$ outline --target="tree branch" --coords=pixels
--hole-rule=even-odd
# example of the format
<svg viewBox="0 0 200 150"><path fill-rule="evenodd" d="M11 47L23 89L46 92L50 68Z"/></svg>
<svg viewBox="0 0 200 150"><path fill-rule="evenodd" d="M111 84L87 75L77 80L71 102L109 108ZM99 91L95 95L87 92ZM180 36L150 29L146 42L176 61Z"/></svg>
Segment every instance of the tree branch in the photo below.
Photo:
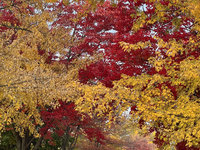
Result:
<svg viewBox="0 0 200 150"><path fill-rule="evenodd" d="M32 31L26 28L17 27L13 26L9 26L5 24L0 24L0 25L11 29L22 30L27 31L32 33Z"/></svg>

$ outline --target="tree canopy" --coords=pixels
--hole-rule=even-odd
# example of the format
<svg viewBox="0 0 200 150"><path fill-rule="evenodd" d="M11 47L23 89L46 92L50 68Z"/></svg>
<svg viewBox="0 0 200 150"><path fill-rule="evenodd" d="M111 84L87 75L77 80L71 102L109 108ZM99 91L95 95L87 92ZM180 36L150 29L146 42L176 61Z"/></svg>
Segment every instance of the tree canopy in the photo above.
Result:
<svg viewBox="0 0 200 150"><path fill-rule="evenodd" d="M200 2L196 0L131 0L105 1L99 0L91 1L76 0L72 1L66 0L61 1L53 0L1 0L0 5L0 111L0 130L5 130L7 126L12 126L16 141L19 140L18 149L25 149L30 148L31 140L25 141L26 134L35 137L43 137L51 131L64 132L69 125L71 129L76 129L81 124L86 135L89 129L94 129L93 134L88 135L92 137L98 134L97 138L104 138L97 122L103 121L107 123L107 127L112 127L112 123L120 120L124 113L129 113L130 124L142 128L145 134L155 133L155 143L162 149L166 149L172 145L180 150L191 148L200 149L200 125L199 120L200 76L199 72L200 36ZM29 146L23 146L23 139ZM89 122L84 122L84 117ZM56 122L62 122L59 126ZM93 125L88 127L89 123Z"/></svg>
<svg viewBox="0 0 200 150"><path fill-rule="evenodd" d="M97 107L96 111L100 114L105 113L110 109L109 114L111 121L116 113L122 113L131 107L131 114L133 122L137 122L139 126L144 128L149 132L157 131L157 136L156 141L158 145L167 144L174 144L180 149L187 147L199 148L199 71L199 5L199 1L147 1L143 0L133 1L123 1L118 1L118 5L114 8L109 5L109 2L105 3L106 9L99 9L99 15L104 14L101 20L96 24L98 29L107 23L110 23L108 27L113 27L111 28L117 32L111 33L100 32L92 34L96 37L106 34L106 42L98 42L106 45L105 51L104 62L100 62L100 66L96 68L96 64L88 66L86 70L88 74L86 78L100 80L105 86L113 88L106 88L99 85L93 87L89 86L86 88L91 88L85 92L86 95L84 103L88 107L90 102L95 100L87 95L88 91L95 93ZM117 79L118 81L114 81L114 86L110 86L105 83L106 78L109 82ZM123 77L119 80L119 76L115 76L115 71ZM108 21L103 20L107 17L112 19ZM102 26L97 25L104 21ZM106 77L111 75L112 79ZM113 40L111 43L109 37ZM102 77L99 79L99 74ZM94 90L97 86L99 88Z"/></svg>

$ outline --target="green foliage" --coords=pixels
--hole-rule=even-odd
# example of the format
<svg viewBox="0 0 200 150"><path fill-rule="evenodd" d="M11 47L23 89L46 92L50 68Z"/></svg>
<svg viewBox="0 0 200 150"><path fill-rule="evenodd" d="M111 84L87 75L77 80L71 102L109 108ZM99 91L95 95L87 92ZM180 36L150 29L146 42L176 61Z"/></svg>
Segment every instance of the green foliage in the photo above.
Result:
<svg viewBox="0 0 200 150"><path fill-rule="evenodd" d="M11 130L7 130L1 133L0 142L0 150L15 150L16 148L16 143L15 139L13 135L13 131Z"/></svg>

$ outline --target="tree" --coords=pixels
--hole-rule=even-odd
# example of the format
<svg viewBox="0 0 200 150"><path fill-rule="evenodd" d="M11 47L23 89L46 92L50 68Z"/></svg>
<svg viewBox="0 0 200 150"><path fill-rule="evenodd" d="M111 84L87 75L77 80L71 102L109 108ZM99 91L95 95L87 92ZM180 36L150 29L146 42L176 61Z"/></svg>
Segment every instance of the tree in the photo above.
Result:
<svg viewBox="0 0 200 150"><path fill-rule="evenodd" d="M114 114L114 111L118 111L123 112L123 110L118 109L119 103L115 99L111 99L109 101L101 99L108 93L110 89L103 90L106 89L97 83L99 81L108 87L113 87L112 80L118 80L121 78L121 74L124 73L131 75L140 74L153 67L147 63L148 58L153 55L155 55L155 51L152 50L157 47L156 40L151 36L142 37L146 32L145 30L141 30L136 33L131 33L133 21L130 15L135 12L134 5L129 4L124 1L118 3L117 7L113 7L108 1L103 5L98 6L95 12L87 12L83 18L76 22L72 22L68 17L67 12L70 12L69 7L61 5L58 5L58 9L62 7L62 12L57 21L59 25L66 28L71 27L68 25L74 26L74 33L78 39L84 38L83 42L80 45L72 47L71 51L76 51L85 53L86 55L91 53L95 51L103 55L103 59L99 59L99 61L86 66L86 68L79 70L79 79L83 84L88 83L90 85L82 85L79 89L83 96L76 100L77 109L84 112L88 110L81 108L88 108L89 111L95 108L95 112L99 112L99 115ZM141 39L152 42L152 47L147 47L140 55L140 49L136 52L131 52L131 55L123 50L119 43L121 40L134 43L137 43ZM97 103L93 103L94 96ZM73 18L73 15L69 18ZM126 26L123 26L125 22Z"/></svg>
<svg viewBox="0 0 200 150"><path fill-rule="evenodd" d="M160 1L154 4L153 3L138 1L146 9L140 10L137 15L133 15L133 17L137 18L137 22L133 26L133 32L141 29L146 30L150 30L154 35L158 43L157 56L153 56L149 59L149 63L156 69L140 76L132 77L126 77L117 84L124 87L123 89L127 88L127 86L131 87L131 90L121 97L135 99L135 107L132 109L134 117L140 117L139 121L142 126L147 128L150 132L157 131L157 144L175 144L177 149L199 149L199 141L198 132L199 128L198 123L199 106L198 102L199 96L198 92L199 80L198 68L199 54L199 24L199 14L193 12L199 7L198 2L192 1L183 2L178 0L174 3L171 1ZM137 49L137 46L143 47L145 43L143 41L142 43L134 44L121 43L125 50L133 49ZM192 6L195 6L193 11ZM120 93L121 90L117 91Z"/></svg>
<svg viewBox="0 0 200 150"><path fill-rule="evenodd" d="M13 125L14 134L18 150L26 150L30 149L30 145L34 138L40 137L35 145L34 149L38 149L39 146L43 139L38 132L38 128L44 124L40 114L41 109L51 107L56 108L59 104L58 99L65 99L68 97L67 101L74 101L76 97L81 96L73 86L75 85L79 86L80 85L77 81L78 70L80 69L83 64L88 63L87 60L93 61L95 57L85 56L83 59L83 53L73 54L66 50L74 45L79 44L81 40L74 42L75 37L71 33L73 27L68 29L56 26L54 27L49 26L55 19L59 12L50 10L51 2L55 1L31 0L15 1L5 0L0 2L1 19L0 24L0 94L0 108L1 112L0 117L0 129L5 131L6 125ZM66 55L70 57L65 61L70 63L64 63L62 58Z"/></svg>
<svg viewBox="0 0 200 150"><path fill-rule="evenodd" d="M158 138L162 139L164 142L169 143L173 142L178 143L185 143L186 145L182 144L177 144L177 148L182 149L186 149L187 146L194 149L199 147L198 126L198 83L199 74L198 76L199 42L199 26L197 25L199 21L199 16L190 8L197 3L190 1L190 3L186 2L178 1L174 3L170 1L166 2L160 0L157 4L147 3L147 10L142 12L141 13L137 23L133 27L136 31L138 23L143 29L154 31L155 33L155 37L158 41L158 45L157 56L149 59L149 61L155 68L156 72L153 74L147 74L133 78L129 78L125 81L129 86L133 86L130 96L136 100L137 100L135 116L139 115L141 123L145 126L149 126L151 131L155 130L160 133ZM127 48L134 49L136 45L127 45L124 43L122 44L127 51ZM143 17L145 18L144 24L140 22ZM135 91L136 89L140 92L137 97ZM153 12L157 14L155 18L153 14ZM197 9L199 6L193 8ZM149 125L145 124L147 121ZM196 44L193 44L195 40ZM182 147L178 146L182 145Z"/></svg>
<svg viewBox="0 0 200 150"><path fill-rule="evenodd" d="M185 1L139 0L119 0L114 8L108 1L101 5L96 4L92 12L90 8L92 2L77 1L69 5L64 1L37 1L6 1L1 3L2 18L1 25L1 46L0 50L1 79L0 83L1 113L0 124L2 128L7 124L13 124L15 128L15 135L18 145L18 149L25 149L29 148L32 137L37 136L37 126L43 125L39 112L44 108L53 111L51 107L56 108L59 104L58 99L67 99L67 102L73 102L78 111L91 117L109 118L108 126L127 110L131 109L130 114L132 118L132 122L145 129L147 133L156 131L155 141L160 147L172 144L181 149L193 148L199 149L199 91L199 19L199 2L192 0ZM48 27L51 22L51 29Z"/></svg>
<svg viewBox="0 0 200 150"><path fill-rule="evenodd" d="M133 120L150 132L157 131L155 141L160 146L168 144L175 144L180 150L189 147L194 149L198 149L199 143L199 128L198 124L199 104L199 64L199 2L197 1L151 1L139 0L135 1L129 0L130 1L120 0L116 7L111 7L110 3L106 2L103 6L99 6L96 12L88 14L82 25L87 26L87 30L83 33L86 37L85 43L81 47L93 50L97 49L104 52L103 59L96 63L89 65L84 69L80 70L80 80L84 83L90 83L90 86L86 85L83 90L83 95L76 103L77 105L92 108L91 103L96 107L95 111L101 115L108 113L110 120L114 120L114 116L123 112L131 107L131 115ZM96 82L101 81L107 88ZM119 80L114 82L113 86L112 80ZM110 29L115 30L109 33Z"/></svg>
<svg viewBox="0 0 200 150"><path fill-rule="evenodd" d="M42 110L41 113L41 118L43 118L43 121L45 125L40 130L41 136L45 138L51 140L48 142L53 142L54 138L50 135L54 135L55 132L60 138L61 140L61 149L64 150L67 148L70 150L74 149L76 145L77 140L80 135L85 135L86 138L91 141L95 138L95 140L99 143L103 144L105 138L103 129L100 128L100 121L98 120L92 119L89 115L85 114L79 114L79 112L75 110L75 106L73 102L69 102L67 103L60 100L60 102L59 100L60 106L55 109L51 108L48 108L48 110Z"/></svg>

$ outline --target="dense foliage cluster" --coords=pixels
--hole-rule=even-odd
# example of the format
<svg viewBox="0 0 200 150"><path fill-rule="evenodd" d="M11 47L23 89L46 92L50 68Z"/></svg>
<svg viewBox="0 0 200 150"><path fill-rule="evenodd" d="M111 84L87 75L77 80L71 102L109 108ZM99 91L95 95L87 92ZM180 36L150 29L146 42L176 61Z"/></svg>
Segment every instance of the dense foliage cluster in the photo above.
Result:
<svg viewBox="0 0 200 150"><path fill-rule="evenodd" d="M63 150L76 148L77 141L79 147L97 149L104 145L104 149L130 148L132 143L136 149L138 143L132 140L125 142L123 136L131 137L128 133L120 134L114 131L117 125L121 124L121 130L125 130L125 125L119 123L124 122L123 116L128 113L127 121L132 130L141 129L143 135L150 135L155 134L154 143L161 149L176 148L177 150L200 149L200 124L199 120L200 78L200 2L196 0L128 0L109 1L97 0L16 0L0 0L0 128L2 132L1 145L5 148L15 148L19 150L40 149L49 148L53 149L62 148ZM145 146L149 144L142 139L138 141ZM85 141L85 145L80 146L79 138ZM6 143L8 138L12 139L9 147ZM96 146L88 144L93 141ZM118 135L113 137L112 133Z"/></svg>

